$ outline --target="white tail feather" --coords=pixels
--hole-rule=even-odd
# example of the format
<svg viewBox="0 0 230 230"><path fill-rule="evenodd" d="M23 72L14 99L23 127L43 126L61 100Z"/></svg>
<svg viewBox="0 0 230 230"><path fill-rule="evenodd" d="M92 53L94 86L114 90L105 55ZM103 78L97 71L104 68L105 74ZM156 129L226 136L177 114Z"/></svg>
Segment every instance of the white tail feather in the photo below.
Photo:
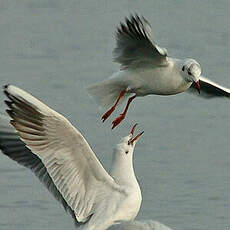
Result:
<svg viewBox="0 0 230 230"><path fill-rule="evenodd" d="M95 84L87 88L89 95L93 97L98 105L102 106L103 107L112 106L115 102L119 96L121 92L122 91L128 88L128 87L127 83L116 78L112 78ZM130 94L125 94L125 96L119 101L119 105L126 97Z"/></svg>

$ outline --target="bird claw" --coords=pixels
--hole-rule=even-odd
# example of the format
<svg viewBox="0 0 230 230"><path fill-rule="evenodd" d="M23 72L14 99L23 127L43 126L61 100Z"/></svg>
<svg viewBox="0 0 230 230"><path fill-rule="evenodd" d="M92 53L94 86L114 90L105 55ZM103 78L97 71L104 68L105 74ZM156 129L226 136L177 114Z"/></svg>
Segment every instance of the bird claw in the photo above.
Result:
<svg viewBox="0 0 230 230"><path fill-rule="evenodd" d="M122 113L120 116L115 119L112 123L113 124L112 129L113 129L121 123L121 122L125 117L124 113L123 115Z"/></svg>
<svg viewBox="0 0 230 230"><path fill-rule="evenodd" d="M115 109L115 107L113 107L105 113L102 117L101 119L103 123L106 119L107 121L107 119L112 113Z"/></svg>

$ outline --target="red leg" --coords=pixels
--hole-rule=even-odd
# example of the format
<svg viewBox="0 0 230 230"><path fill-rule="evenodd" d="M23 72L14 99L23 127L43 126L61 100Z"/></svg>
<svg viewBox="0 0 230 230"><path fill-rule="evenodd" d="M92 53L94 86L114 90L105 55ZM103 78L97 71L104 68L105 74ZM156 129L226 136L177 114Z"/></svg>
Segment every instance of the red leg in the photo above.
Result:
<svg viewBox="0 0 230 230"><path fill-rule="evenodd" d="M117 125L119 125L121 121L125 118L126 115L131 102L133 101L136 96L136 95L133 96L128 99L128 100L127 104L123 113L112 122L113 126L112 127L113 130Z"/></svg>
<svg viewBox="0 0 230 230"><path fill-rule="evenodd" d="M103 122L110 116L115 109L121 98L125 95L126 91L127 90L125 90L121 91L121 92L114 105L103 115L101 119L102 119Z"/></svg>

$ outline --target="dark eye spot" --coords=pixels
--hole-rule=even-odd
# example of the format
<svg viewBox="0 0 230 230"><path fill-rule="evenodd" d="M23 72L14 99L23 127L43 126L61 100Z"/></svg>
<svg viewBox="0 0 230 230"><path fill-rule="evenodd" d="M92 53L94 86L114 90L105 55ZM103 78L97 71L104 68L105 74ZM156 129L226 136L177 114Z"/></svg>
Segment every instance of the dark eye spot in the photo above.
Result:
<svg viewBox="0 0 230 230"><path fill-rule="evenodd" d="M127 154L130 152L128 151L124 152Z"/></svg>
<svg viewBox="0 0 230 230"><path fill-rule="evenodd" d="M192 75L190 71L187 72L189 73L187 74Z"/></svg>
<svg viewBox="0 0 230 230"><path fill-rule="evenodd" d="M185 70L185 66L183 66L182 69L183 72Z"/></svg>

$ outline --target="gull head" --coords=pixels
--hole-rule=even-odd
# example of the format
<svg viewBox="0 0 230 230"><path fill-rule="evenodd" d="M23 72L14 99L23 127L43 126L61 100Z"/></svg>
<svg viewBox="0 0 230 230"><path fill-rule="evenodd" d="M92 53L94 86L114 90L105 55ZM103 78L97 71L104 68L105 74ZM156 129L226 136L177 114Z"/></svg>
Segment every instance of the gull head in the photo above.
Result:
<svg viewBox="0 0 230 230"><path fill-rule="evenodd" d="M190 82L194 82L197 90L200 94L200 89L199 78L201 74L201 69L200 65L196 60L192 59L186 59L182 66L181 72L182 71L184 76L186 80Z"/></svg>
<svg viewBox="0 0 230 230"><path fill-rule="evenodd" d="M132 155L133 151L134 151L135 145L140 136L145 132L143 131L135 136L134 135L135 129L137 125L138 124L135 124L132 129L128 136L122 138L120 142L117 146L116 150L123 155Z"/></svg>

